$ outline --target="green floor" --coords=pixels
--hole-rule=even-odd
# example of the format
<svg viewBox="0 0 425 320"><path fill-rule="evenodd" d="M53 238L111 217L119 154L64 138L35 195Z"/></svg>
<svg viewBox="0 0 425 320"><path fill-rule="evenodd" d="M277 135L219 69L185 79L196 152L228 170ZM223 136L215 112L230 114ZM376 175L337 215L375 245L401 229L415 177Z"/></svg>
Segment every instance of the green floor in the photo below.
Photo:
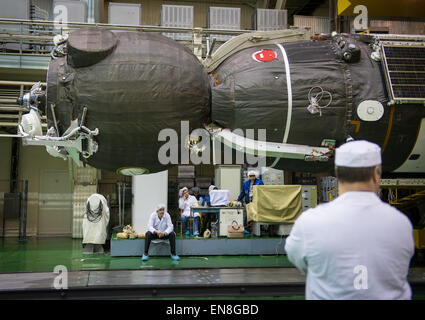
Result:
<svg viewBox="0 0 425 320"><path fill-rule="evenodd" d="M0 273L13 272L52 271L56 265L64 265L70 270L100 270L123 269L161 269L184 268L225 268L248 267L293 267L285 255L273 256L224 256L184 257L178 262L173 262L169 257L151 257L147 263L142 265L140 257L110 257L108 252L102 255L83 255L82 252L81 240L61 237L53 238L40 238L33 237L25 244L21 243L15 238L10 238L0 239Z"/></svg>
<svg viewBox="0 0 425 320"><path fill-rule="evenodd" d="M146 265L142 265L140 258L136 257L122 258L124 257L110 257L107 253L103 255L82 255L81 240L59 237L57 238L30 238L28 242L24 244L18 242L17 238L12 238L0 239L0 273L15 272L48 271L53 271L54 267L58 265L64 265L70 270L99 270L122 269L159 269L182 268L214 268L257 267L293 267L285 255L277 256L219 256L197 257L183 257L181 261L177 263L173 263L170 258L165 257L151 258ZM259 300L263 299L268 300L303 300L304 296L295 296L291 297L256 297L252 299ZM234 297L222 297L206 298L204 297L200 300L210 299L214 300L221 299L226 300L239 299ZM412 299L425 300L425 295L414 295Z"/></svg>

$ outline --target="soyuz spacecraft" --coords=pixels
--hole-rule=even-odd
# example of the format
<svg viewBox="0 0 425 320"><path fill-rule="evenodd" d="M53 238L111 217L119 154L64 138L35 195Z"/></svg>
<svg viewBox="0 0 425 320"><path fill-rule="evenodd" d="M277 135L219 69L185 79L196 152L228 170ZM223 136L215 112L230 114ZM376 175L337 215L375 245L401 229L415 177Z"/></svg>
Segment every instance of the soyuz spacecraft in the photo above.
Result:
<svg viewBox="0 0 425 320"><path fill-rule="evenodd" d="M202 62L186 47L162 35L145 32L114 32L96 28L74 30L68 37L56 39L47 75L46 90L38 83L19 100L29 111L18 128L25 144L45 146L50 154L66 159L70 157L78 163L83 162L100 169L137 174L161 171L168 167L158 162L158 151L164 142L158 141L158 134L164 127L180 132L182 121L188 121L190 129L205 128L213 139L235 149L258 154L258 150L245 149L248 138L234 133L234 129L266 129L266 136L256 141L266 156L267 166L292 171L315 172L327 171L333 167L333 149L347 141L365 139L379 144L382 148L384 172L425 172L425 37L418 36L333 34L327 37L311 37L307 29L296 29L245 34L232 38ZM47 113L48 129L46 136L42 134L39 118L41 112ZM188 148L196 147L196 140L189 139ZM179 146L185 144L185 139L179 139Z"/></svg>

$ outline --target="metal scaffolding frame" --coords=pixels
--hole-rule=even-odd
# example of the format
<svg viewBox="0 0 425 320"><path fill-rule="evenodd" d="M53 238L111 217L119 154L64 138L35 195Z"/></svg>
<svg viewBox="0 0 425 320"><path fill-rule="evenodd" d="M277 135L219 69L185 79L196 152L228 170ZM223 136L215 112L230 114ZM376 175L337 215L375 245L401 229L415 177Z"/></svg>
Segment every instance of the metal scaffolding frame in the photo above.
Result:
<svg viewBox="0 0 425 320"><path fill-rule="evenodd" d="M21 242L27 242L27 222L28 200L28 180L20 180L20 191L18 192L19 202L19 211L18 216L19 226L18 224L19 240ZM16 229L6 229L6 215L3 211L2 222L2 236L4 239L6 231L16 231ZM0 180L0 182L10 182L10 180Z"/></svg>

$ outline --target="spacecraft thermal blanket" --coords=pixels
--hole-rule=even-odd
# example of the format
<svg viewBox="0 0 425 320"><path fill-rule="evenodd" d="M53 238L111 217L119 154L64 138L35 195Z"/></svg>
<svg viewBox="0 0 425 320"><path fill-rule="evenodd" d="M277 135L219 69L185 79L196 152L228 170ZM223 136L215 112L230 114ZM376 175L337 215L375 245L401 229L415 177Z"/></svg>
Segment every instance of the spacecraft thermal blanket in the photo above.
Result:
<svg viewBox="0 0 425 320"><path fill-rule="evenodd" d="M159 131L169 128L180 132L181 121L189 121L191 128L198 128L208 121L210 108L210 87L206 70L189 49L173 40L160 35L142 32L121 32L116 35L110 31L94 28L72 31L68 40L68 54L50 62L47 83L47 105L55 104L56 116L61 136L75 118L80 120L84 106L88 108L85 126L91 128L98 128L100 133L96 138L99 146L98 151L88 159L88 163L95 167L113 171L125 167L140 167L142 159L156 159L149 162L148 170L155 172L159 168L165 169L158 161L158 149L164 143L158 141ZM49 127L53 125L51 111L48 107Z"/></svg>
<svg viewBox="0 0 425 320"><path fill-rule="evenodd" d="M122 32L116 33L98 28L86 28L71 32L66 42L66 50L50 62L47 77L47 109L48 129L57 128L57 137L62 137L71 126L84 120L84 126L91 130L100 129L93 139L96 143L95 151L79 157L94 167L122 173L123 169L135 173L158 172L178 163L185 164L179 150L189 153L186 139L191 130L213 124L231 130L242 129L244 136L248 137L248 129L255 134L250 138L264 141L257 130L266 128L266 140L277 144L318 147L337 147L351 139L372 141L383 147L383 172L390 172L404 164L415 145L424 113L423 102L393 105L388 96L382 60L373 58L374 50L370 38L344 34L322 40L256 44L240 50L229 51L225 58L208 74L206 69L190 49L162 35L145 32ZM284 147L278 156L268 156L266 166L298 172L325 172L333 169L333 162L326 156L318 161L313 152L294 158L292 154L286 154ZM165 164L159 161L159 149L166 144L178 153L173 163ZM416 59L410 68L419 71L414 73L393 71L409 77L420 77L420 59ZM186 133L181 130L182 120L190 123ZM389 67L397 69L397 59L392 59ZM172 129L160 140L159 136L164 129ZM174 133L176 141L167 141L170 132ZM63 154L73 155L62 148Z"/></svg>
<svg viewBox="0 0 425 320"><path fill-rule="evenodd" d="M211 89L212 95L211 118L223 128L267 129L267 141L314 146L320 146L324 139L335 140L337 146L345 142L349 135L357 140L365 139L381 145L386 139L388 127L392 127L392 134L389 138L383 166L385 171L390 171L403 163L414 144L416 137L406 132L416 132L423 110L416 105L403 105L391 114L380 62L375 61L370 58L372 50L367 43L348 37L344 40L355 46L360 51L357 61L346 62L341 57L339 45L333 40L315 41L302 41L264 45L244 49L230 56L219 65L210 76L214 79ZM276 168L284 168L291 171L326 171L332 169L332 162L316 163L303 162L291 159L281 159ZM359 104L367 100L377 101L384 106L384 115L377 121L361 121L356 111ZM321 113L311 114L308 109L309 104L308 93L313 88L313 94L322 90L330 93L332 101ZM257 56L265 52L272 57L265 61L258 61ZM328 94L324 94L318 104L326 105L330 98ZM269 165L276 159L270 158L267 164Z"/></svg>

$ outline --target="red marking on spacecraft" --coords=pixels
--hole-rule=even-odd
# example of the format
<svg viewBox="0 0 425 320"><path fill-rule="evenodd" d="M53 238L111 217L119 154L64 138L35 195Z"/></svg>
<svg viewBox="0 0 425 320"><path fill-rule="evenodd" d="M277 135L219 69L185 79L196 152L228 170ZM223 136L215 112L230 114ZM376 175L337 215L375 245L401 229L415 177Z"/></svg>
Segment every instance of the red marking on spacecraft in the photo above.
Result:
<svg viewBox="0 0 425 320"><path fill-rule="evenodd" d="M271 50L263 49L265 50L258 51L254 53L253 52L252 58L257 61L260 62L269 62L274 60L277 59L277 53Z"/></svg>

